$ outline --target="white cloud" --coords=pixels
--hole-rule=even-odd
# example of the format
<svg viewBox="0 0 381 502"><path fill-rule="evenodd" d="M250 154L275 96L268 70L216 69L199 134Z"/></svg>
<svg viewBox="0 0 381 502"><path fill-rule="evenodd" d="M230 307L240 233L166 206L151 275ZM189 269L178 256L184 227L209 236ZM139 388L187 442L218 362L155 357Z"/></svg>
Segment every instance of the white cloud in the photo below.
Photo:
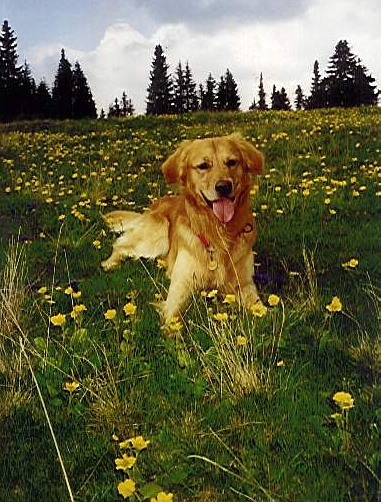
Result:
<svg viewBox="0 0 381 502"><path fill-rule="evenodd" d="M210 71L217 80L229 67L238 84L243 109L247 109L257 95L260 71L263 72L268 99L273 85L286 88L292 102L296 85L301 84L305 92L309 92L314 60L319 59L322 74L338 40L346 38L352 47L354 53L360 57L380 84L381 66L379 55L381 51L381 35L378 27L381 10L379 0L339 0L335 2L327 0L317 0L297 17L280 20L238 24L236 20L227 21L217 30L210 31L191 28L181 23L161 25L152 35L145 35L124 22L110 25L96 48L88 53L68 48L65 52L72 63L78 59L88 79L99 110L102 106L107 111L109 104L125 90L135 106L137 112L144 113L150 69L155 45L161 43L172 72L180 59L184 63L188 60L197 83L204 82ZM57 69L61 45L33 48L27 56L36 77L46 76L49 82Z"/></svg>

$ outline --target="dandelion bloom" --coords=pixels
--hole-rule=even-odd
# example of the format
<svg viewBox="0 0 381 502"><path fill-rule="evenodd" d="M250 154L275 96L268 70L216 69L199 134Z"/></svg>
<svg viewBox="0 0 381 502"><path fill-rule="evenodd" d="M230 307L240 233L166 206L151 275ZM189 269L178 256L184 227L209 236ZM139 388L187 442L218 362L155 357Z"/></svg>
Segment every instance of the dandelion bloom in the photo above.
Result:
<svg viewBox="0 0 381 502"><path fill-rule="evenodd" d="M108 309L104 314L105 319L107 320L111 320L115 318L117 313L115 309Z"/></svg>
<svg viewBox="0 0 381 502"><path fill-rule="evenodd" d="M248 343L247 337L240 335L236 337L236 342L238 346L246 346Z"/></svg>
<svg viewBox="0 0 381 502"><path fill-rule="evenodd" d="M119 458L115 459L116 469L119 470L123 470L125 473L128 469L132 468L136 461L136 457L127 455L128 454L123 454L122 458Z"/></svg>
<svg viewBox="0 0 381 502"><path fill-rule="evenodd" d="M268 298L268 304L272 307L278 305L278 304L280 300L279 296L278 296L274 294L270 294Z"/></svg>
<svg viewBox="0 0 381 502"><path fill-rule="evenodd" d="M236 300L236 296L233 294L226 294L224 299L223 302L224 303L229 303L227 304L234 303Z"/></svg>
<svg viewBox="0 0 381 502"><path fill-rule="evenodd" d="M351 394L343 391L339 391L341 392L336 392L332 398L337 405L343 410L347 410L354 407L354 398L352 398Z"/></svg>
<svg viewBox="0 0 381 502"><path fill-rule="evenodd" d="M349 262L342 263L342 267L347 268L356 268L359 262L357 259L353 258L348 261Z"/></svg>
<svg viewBox="0 0 381 502"><path fill-rule="evenodd" d="M253 315L257 317L263 317L267 312L267 307L262 304L261 302L256 302L258 303L253 304L250 309Z"/></svg>
<svg viewBox="0 0 381 502"><path fill-rule="evenodd" d="M64 314L58 313L60 314L55 315L50 318L51 323L55 326L59 326L61 327L65 324L66 320L66 316Z"/></svg>
<svg viewBox="0 0 381 502"><path fill-rule="evenodd" d="M144 440L143 436L136 436L138 437L131 438L126 440L119 443L119 447L123 449L124 448L129 448L131 447L137 450L142 450L146 448L150 442L149 440Z"/></svg>
<svg viewBox="0 0 381 502"><path fill-rule="evenodd" d="M75 319L79 315L84 311L88 310L84 304L80 304L74 306L72 311L70 315L71 315L71 317Z"/></svg>
<svg viewBox="0 0 381 502"><path fill-rule="evenodd" d="M150 502L172 502L173 498L173 494L171 493L159 492L156 498L152 498L151 497Z"/></svg>
<svg viewBox="0 0 381 502"><path fill-rule="evenodd" d="M337 296L334 296L330 304L326 305L326 309L330 312L332 313L334 312L338 312L342 310L342 304L340 300Z"/></svg>
<svg viewBox="0 0 381 502"><path fill-rule="evenodd" d="M118 493L124 497L125 499L132 496L136 490L136 486L134 481L131 479L129 479L128 478L124 481L119 483L118 486Z"/></svg>
<svg viewBox="0 0 381 502"><path fill-rule="evenodd" d="M219 321L220 322L227 321L228 319L228 314L226 313L220 313L218 312L213 316L215 320Z"/></svg>
<svg viewBox="0 0 381 502"><path fill-rule="evenodd" d="M126 315L130 316L134 315L138 307L131 302L128 302L123 308L124 311Z"/></svg>
<svg viewBox="0 0 381 502"><path fill-rule="evenodd" d="M80 385L78 382L74 381L72 382L66 382L64 385L64 390L69 391L67 392L72 393L78 389Z"/></svg>

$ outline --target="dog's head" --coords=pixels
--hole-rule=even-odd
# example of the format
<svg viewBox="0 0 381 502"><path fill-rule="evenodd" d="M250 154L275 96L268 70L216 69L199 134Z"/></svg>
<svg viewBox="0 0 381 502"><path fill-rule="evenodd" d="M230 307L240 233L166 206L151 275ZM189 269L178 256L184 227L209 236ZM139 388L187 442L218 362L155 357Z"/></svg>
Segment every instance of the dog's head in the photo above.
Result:
<svg viewBox="0 0 381 502"><path fill-rule="evenodd" d="M239 134L233 134L229 136L184 141L172 155L163 163L163 172L168 183L179 182L188 193L196 197L199 204L209 207L222 223L228 223L234 216L237 201L240 200L240 195L251 186L251 174L262 174L264 163L263 155Z"/></svg>

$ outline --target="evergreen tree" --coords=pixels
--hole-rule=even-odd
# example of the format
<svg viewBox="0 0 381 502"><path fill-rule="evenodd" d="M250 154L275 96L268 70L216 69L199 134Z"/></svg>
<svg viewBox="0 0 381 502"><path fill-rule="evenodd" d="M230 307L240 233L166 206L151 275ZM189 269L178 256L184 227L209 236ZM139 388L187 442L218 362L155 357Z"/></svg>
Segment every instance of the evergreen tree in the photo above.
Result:
<svg viewBox="0 0 381 502"><path fill-rule="evenodd" d="M353 106L358 106L364 104L377 104L378 96L378 92L373 84L374 80L368 73L367 69L361 65L361 61L353 54L346 40L340 40L336 46L334 54L330 58L326 76L324 83L327 94L327 106L334 106L344 107Z"/></svg>
<svg viewBox="0 0 381 502"><path fill-rule="evenodd" d="M29 64L25 61L24 65L21 70L20 87L19 115L22 118L26 119L35 117L36 111L36 86L34 78L32 76Z"/></svg>
<svg viewBox="0 0 381 502"><path fill-rule="evenodd" d="M321 79L319 68L319 62L315 59L313 71L313 76L310 95L307 101L307 107L310 109L321 108L326 106L326 100L325 83Z"/></svg>
<svg viewBox="0 0 381 502"><path fill-rule="evenodd" d="M217 108L217 97L216 93L217 83L210 73L206 82L206 89L201 99L201 109L207 111L215 111Z"/></svg>
<svg viewBox="0 0 381 502"><path fill-rule="evenodd" d="M161 45L156 45L154 53L154 57L150 74L150 83L147 92L148 92L146 114L165 114L172 113L173 109L172 83L168 71L169 67L166 62L166 58L163 52Z"/></svg>
<svg viewBox="0 0 381 502"><path fill-rule="evenodd" d="M0 35L0 120L11 120L17 117L20 113L21 84L22 74L22 68L18 66L17 39L7 20L5 20L2 27L2 31Z"/></svg>
<svg viewBox="0 0 381 502"><path fill-rule="evenodd" d="M72 117L73 89L73 74L71 69L71 65L66 58L64 48L61 51L61 57L55 79L52 92L54 113L55 117L59 119L68 119Z"/></svg>
<svg viewBox="0 0 381 502"><path fill-rule="evenodd" d="M52 97L50 93L49 89L45 81L43 79L37 87L36 91L35 102L35 109L36 117L44 119L53 117L52 101Z"/></svg>
<svg viewBox="0 0 381 502"><path fill-rule="evenodd" d="M198 99L196 91L196 84L194 81L192 73L187 61L184 74L185 104L185 111L190 112L196 111L199 107Z"/></svg>
<svg viewBox="0 0 381 502"><path fill-rule="evenodd" d="M99 114L99 119L103 120L104 119L106 118L105 112L103 108L101 108L100 115Z"/></svg>
<svg viewBox="0 0 381 502"><path fill-rule="evenodd" d="M119 104L118 98L115 98L114 103L109 106L108 118L117 118L121 116L121 110Z"/></svg>
<svg viewBox="0 0 381 502"><path fill-rule="evenodd" d="M227 109L227 95L226 82L224 76L220 76L220 81L218 85L216 100L216 109L219 111L223 111Z"/></svg>
<svg viewBox="0 0 381 502"><path fill-rule="evenodd" d="M78 61L75 64L74 70L72 74L72 118L76 119L91 118L96 118L97 116L96 108L91 91L88 85L87 80Z"/></svg>
<svg viewBox="0 0 381 502"><path fill-rule="evenodd" d="M134 113L134 108L131 99L127 97L126 93L127 92L123 91L121 102L122 105L121 110L121 116L125 117L128 116L132 116Z"/></svg>
<svg viewBox="0 0 381 502"><path fill-rule="evenodd" d="M231 72L227 70L225 75L226 93L227 102L226 105L226 109L230 111L238 111L240 107L240 99L238 93L238 88L233 76Z"/></svg>
<svg viewBox="0 0 381 502"><path fill-rule="evenodd" d="M300 85L298 85L295 92L295 102L294 100L295 108L296 110L300 110L304 108L305 104L305 98L302 89Z"/></svg>
<svg viewBox="0 0 381 502"><path fill-rule="evenodd" d="M175 72L173 96L174 112L178 114L183 114L186 110L186 99L185 78L184 73L181 62L179 62Z"/></svg>
<svg viewBox="0 0 381 502"><path fill-rule="evenodd" d="M266 98L266 94L264 90L263 81L263 76L261 71L260 75L260 79L258 97L259 95L258 108L260 110L265 110L267 109Z"/></svg>
<svg viewBox="0 0 381 502"><path fill-rule="evenodd" d="M274 110L290 110L291 108L290 102L285 89L283 86L280 91L277 90L275 85L273 85L273 89L271 97L271 100L272 106L270 107Z"/></svg>

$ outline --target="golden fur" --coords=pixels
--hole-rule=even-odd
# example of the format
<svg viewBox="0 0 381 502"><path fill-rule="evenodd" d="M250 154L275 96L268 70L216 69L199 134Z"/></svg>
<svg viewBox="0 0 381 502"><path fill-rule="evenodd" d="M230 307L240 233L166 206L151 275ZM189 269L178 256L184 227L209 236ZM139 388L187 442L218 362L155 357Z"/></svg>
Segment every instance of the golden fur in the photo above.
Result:
<svg viewBox="0 0 381 502"><path fill-rule="evenodd" d="M262 174L264 162L262 154L238 134L183 142L164 163L162 169L168 183L179 183L180 195L162 197L143 214L126 211L115 211L105 215L105 219L112 230L121 234L114 243L111 256L101 264L105 270L113 269L126 257L164 258L167 264L167 273L171 281L167 298L162 308L165 320L178 316L192 292L205 288L215 288L224 293L236 293L241 302L247 307L260 300L252 278L254 269L252 247L255 241L256 233L250 202L250 192L252 185L252 174Z"/></svg>

